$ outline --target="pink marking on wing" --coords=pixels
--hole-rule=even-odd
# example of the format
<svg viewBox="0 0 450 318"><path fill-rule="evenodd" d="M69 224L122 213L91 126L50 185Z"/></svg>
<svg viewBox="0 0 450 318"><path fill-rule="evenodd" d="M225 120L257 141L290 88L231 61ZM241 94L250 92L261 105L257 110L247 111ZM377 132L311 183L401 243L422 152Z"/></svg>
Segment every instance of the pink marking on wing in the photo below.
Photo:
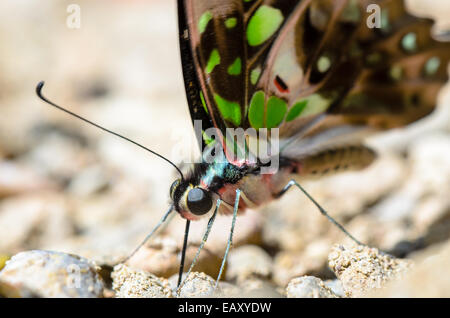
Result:
<svg viewBox="0 0 450 318"><path fill-rule="evenodd" d="M204 181L202 178L200 181L201 188L202 187L207 190L209 187Z"/></svg>

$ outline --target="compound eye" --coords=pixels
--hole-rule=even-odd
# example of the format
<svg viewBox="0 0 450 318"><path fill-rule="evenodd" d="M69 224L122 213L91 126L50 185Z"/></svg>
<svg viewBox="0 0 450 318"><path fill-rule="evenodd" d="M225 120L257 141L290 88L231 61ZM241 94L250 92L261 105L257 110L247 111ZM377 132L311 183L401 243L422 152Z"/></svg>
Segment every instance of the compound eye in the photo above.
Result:
<svg viewBox="0 0 450 318"><path fill-rule="evenodd" d="M198 216L203 215L209 212L212 206L212 199L209 192L201 188L193 188L188 192L187 201L187 205L191 213Z"/></svg>
<svg viewBox="0 0 450 318"><path fill-rule="evenodd" d="M170 197L173 201L174 199L174 194L181 181L182 180L179 179L175 180L172 184L170 188Z"/></svg>

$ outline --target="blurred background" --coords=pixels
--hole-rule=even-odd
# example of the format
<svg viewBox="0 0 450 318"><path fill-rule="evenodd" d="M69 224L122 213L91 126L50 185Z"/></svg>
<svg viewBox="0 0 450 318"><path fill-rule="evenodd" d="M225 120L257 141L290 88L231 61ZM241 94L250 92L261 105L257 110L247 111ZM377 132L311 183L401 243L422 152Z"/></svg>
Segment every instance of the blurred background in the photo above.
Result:
<svg viewBox="0 0 450 318"><path fill-rule="evenodd" d="M69 252L96 260L99 264L110 267L134 249L168 208L169 188L177 175L168 164L134 146L84 123L41 102L35 94L35 85L45 79L44 94L53 101L97 123L126 136L178 162L183 161L173 153L172 144L193 135L184 89L178 45L176 2L172 0L110 0L106 1L4 0L0 2L0 259L4 260L18 252L31 249L46 249ZM445 243L450 235L450 89L447 84L441 92L437 109L432 115L408 127L377 136L368 141L381 155L374 165L361 172L346 173L303 184L320 203L358 239L400 257L409 257ZM280 200L256 211L250 211L237 220L234 246L258 245L270 256L273 267L271 281L282 287L293 277L306 274L333 279L326 261L331 245L349 241L335 228L298 192L292 191ZM132 260L133 265L168 278L177 271L184 222L176 215L173 222ZM197 269L213 275L217 272L229 232L231 218L219 216ZM450 2L446 0L409 1L413 13L436 19L438 28L450 30ZM68 6L75 2L81 9L81 26L74 29L67 27ZM191 231L191 255L204 232L206 222L194 222Z"/></svg>

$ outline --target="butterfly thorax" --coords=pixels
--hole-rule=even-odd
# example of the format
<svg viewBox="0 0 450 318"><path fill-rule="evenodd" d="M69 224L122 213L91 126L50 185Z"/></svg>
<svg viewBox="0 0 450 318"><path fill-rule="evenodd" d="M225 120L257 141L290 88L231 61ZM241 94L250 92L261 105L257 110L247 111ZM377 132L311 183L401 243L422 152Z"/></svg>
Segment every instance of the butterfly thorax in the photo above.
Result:
<svg viewBox="0 0 450 318"><path fill-rule="evenodd" d="M212 163L205 163L205 162L193 164L191 168L183 180L177 180L173 183L170 193L175 209L179 212L181 216L187 219L194 220L207 216L211 216L214 210L216 202L219 198L222 202L218 212L221 214L228 214L232 213L237 189L241 189L241 198L238 213L242 213L248 208L256 207L274 198L277 192L279 192L285 184L291 174L294 167L290 162L286 161L275 173L267 174L261 174L261 163L246 162L238 166L223 159Z"/></svg>

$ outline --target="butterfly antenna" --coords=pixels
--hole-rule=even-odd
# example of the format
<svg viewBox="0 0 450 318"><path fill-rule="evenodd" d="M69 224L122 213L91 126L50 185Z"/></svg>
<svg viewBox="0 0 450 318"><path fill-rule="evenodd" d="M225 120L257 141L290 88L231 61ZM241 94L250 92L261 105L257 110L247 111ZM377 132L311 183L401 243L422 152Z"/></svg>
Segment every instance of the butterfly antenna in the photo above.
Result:
<svg viewBox="0 0 450 318"><path fill-rule="evenodd" d="M42 81L37 84L36 91L37 96L43 101L52 106L79 119L96 127L104 131L116 136L129 142L149 152L166 161L176 169L180 175L182 180L184 180L183 174L179 168L172 162L168 159L154 151L128 138L112 131L101 126L93 122L62 107L54 103L49 100L42 94L42 90L45 82Z"/></svg>

